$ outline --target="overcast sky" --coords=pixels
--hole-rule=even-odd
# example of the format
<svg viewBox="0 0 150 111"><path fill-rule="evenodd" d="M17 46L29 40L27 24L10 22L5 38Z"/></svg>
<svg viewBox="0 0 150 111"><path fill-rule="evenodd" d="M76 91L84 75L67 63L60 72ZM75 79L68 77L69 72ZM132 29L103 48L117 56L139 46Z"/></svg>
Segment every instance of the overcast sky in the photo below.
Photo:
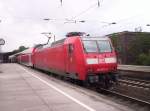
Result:
<svg viewBox="0 0 150 111"><path fill-rule="evenodd" d="M150 7L150 0L100 0L100 8L97 4L98 0L63 0L62 7L60 1L61 0L0 0L0 21L1 19L0 28L0 38L5 39L6 43L2 48L3 52L11 51L18 48L19 46L23 45L27 47L31 47L35 44L41 43L45 43L48 39L40 33L45 32L51 32L56 35L56 40L63 38L66 33L70 31L83 31L88 33L94 36L97 35L101 36L116 32L127 31L134 31L137 27L141 26L143 31L150 32L150 27L147 27L146 24L150 24L150 13L149 15ZM66 19L73 19L78 21L85 20L85 23L64 23ZM48 21L44 21L43 18L49 18L55 20ZM108 24L116 21L117 24L111 25Z"/></svg>

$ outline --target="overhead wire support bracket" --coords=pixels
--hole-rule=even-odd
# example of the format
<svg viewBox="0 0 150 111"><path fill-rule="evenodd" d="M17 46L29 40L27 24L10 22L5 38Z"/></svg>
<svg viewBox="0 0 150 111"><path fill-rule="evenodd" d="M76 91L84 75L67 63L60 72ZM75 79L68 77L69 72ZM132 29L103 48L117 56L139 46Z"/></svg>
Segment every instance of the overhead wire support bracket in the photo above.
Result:
<svg viewBox="0 0 150 111"><path fill-rule="evenodd" d="M100 7L100 0L98 0L98 7Z"/></svg>

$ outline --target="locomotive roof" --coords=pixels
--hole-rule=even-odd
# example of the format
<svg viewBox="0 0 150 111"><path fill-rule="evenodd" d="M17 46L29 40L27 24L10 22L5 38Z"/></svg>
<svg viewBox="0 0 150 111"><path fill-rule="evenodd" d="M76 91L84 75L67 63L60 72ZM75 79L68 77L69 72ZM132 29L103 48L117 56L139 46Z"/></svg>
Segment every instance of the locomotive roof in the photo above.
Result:
<svg viewBox="0 0 150 111"><path fill-rule="evenodd" d="M51 46L62 44L63 44L66 38L62 39L61 39L52 43Z"/></svg>
<svg viewBox="0 0 150 111"><path fill-rule="evenodd" d="M74 37L79 37L83 40L108 40L108 37L106 36L102 37L98 36L97 37L85 36L71 36ZM40 44L41 47L42 45L42 48L51 47L63 44L64 42L67 38L63 38L63 39L58 40L54 42L51 43L53 44L43 45ZM27 51L22 52L24 53L28 53L28 49ZM30 51L29 50L29 52L30 52Z"/></svg>
<svg viewBox="0 0 150 111"><path fill-rule="evenodd" d="M66 37L79 36L86 35L86 33L84 32L70 32L66 34Z"/></svg>
<svg viewBox="0 0 150 111"><path fill-rule="evenodd" d="M106 40L110 39L106 36L102 37L96 36L97 37L93 37L85 36L87 37L83 36L80 38L83 40Z"/></svg>

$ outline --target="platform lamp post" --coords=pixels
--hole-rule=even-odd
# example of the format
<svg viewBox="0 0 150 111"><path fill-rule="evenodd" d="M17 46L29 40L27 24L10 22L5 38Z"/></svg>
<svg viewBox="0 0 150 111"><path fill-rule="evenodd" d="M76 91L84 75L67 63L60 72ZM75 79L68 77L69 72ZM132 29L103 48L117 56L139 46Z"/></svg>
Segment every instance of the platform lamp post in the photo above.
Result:
<svg viewBox="0 0 150 111"><path fill-rule="evenodd" d="M1 46L5 44L5 40L1 38L0 39L0 54L1 52Z"/></svg>
<svg viewBox="0 0 150 111"><path fill-rule="evenodd" d="M1 46L5 44L5 40L1 38L0 39L0 63L3 62L3 56L1 54L2 50L1 49L2 47Z"/></svg>

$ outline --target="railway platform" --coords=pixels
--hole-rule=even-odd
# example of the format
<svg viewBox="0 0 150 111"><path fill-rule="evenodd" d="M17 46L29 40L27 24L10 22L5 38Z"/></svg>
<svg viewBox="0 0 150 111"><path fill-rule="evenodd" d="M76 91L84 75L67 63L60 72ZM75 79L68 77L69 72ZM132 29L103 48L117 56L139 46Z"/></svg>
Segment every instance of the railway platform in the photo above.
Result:
<svg viewBox="0 0 150 111"><path fill-rule="evenodd" d="M144 80L149 81L150 79L150 66L143 66L129 65L118 65L118 74L122 76L123 77L128 77L136 79Z"/></svg>
<svg viewBox="0 0 150 111"><path fill-rule="evenodd" d="M150 73L150 66L144 66L130 65L118 65L118 70L126 70L131 71L144 72Z"/></svg>
<svg viewBox="0 0 150 111"><path fill-rule="evenodd" d="M126 106L121 104L119 104L110 99L105 96L92 91L90 91L87 89L75 87L67 83L52 77L43 73L23 66L16 64L0 64L0 111L132 111L134 110Z"/></svg>

